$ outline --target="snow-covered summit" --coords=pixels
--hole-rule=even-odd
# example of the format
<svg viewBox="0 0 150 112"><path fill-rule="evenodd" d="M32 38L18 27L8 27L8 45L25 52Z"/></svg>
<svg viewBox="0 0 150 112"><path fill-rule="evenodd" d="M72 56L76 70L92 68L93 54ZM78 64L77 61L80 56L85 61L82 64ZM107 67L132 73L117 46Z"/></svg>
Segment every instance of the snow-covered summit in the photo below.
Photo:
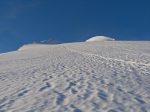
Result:
<svg viewBox="0 0 150 112"><path fill-rule="evenodd" d="M114 41L116 39L105 36L95 36L87 40L86 41L86 42L90 42L101 41Z"/></svg>

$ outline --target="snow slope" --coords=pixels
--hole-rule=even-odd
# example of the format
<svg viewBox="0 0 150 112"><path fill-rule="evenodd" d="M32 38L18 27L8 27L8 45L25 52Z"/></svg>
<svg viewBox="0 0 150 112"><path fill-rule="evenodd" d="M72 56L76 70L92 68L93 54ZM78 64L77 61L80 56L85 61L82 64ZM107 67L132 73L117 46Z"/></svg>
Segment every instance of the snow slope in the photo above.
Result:
<svg viewBox="0 0 150 112"><path fill-rule="evenodd" d="M106 42L79 43L75 43L56 45L33 45L25 46L18 51L0 54L0 112L150 112L150 42L139 42L104 41Z"/></svg>

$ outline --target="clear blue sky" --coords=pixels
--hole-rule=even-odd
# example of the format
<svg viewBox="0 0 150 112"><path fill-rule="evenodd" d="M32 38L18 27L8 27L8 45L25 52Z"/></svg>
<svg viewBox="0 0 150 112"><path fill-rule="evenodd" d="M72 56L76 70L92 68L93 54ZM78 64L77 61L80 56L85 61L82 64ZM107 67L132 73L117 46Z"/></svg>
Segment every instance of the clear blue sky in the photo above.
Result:
<svg viewBox="0 0 150 112"><path fill-rule="evenodd" d="M17 48L23 44L28 43L35 41L44 40L51 38L58 41L67 42L83 41L90 37L97 35L104 35L108 36L113 37L119 40L150 40L150 0L0 0L0 52L5 52L17 49Z"/></svg>

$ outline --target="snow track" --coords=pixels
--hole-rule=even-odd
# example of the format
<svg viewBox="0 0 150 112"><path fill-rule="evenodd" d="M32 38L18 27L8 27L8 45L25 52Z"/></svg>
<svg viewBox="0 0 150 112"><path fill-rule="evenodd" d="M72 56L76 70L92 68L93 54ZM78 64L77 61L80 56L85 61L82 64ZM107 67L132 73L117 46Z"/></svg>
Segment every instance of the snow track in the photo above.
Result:
<svg viewBox="0 0 150 112"><path fill-rule="evenodd" d="M76 43L57 45L34 45L32 48L32 45L22 48L22 50L13 52L7 53L0 55L0 112L149 112L150 110L150 65L150 42L97 42L93 43Z"/></svg>
<svg viewBox="0 0 150 112"><path fill-rule="evenodd" d="M135 64L141 66L139 65L144 66L150 67L150 64L140 63L132 61L128 61L119 59L111 58L107 57L107 58L96 54L92 54L84 52L79 51L72 49L65 48L71 52L80 53L78 54L86 55L92 58L95 57L101 58L107 60L108 60L112 61L110 60L114 61L121 62L129 64Z"/></svg>

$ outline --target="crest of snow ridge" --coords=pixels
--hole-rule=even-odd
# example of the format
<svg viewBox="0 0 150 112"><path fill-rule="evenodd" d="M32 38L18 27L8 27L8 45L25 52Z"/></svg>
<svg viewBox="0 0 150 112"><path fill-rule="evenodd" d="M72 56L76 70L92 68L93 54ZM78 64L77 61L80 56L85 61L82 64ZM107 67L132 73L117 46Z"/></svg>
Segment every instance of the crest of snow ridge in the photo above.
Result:
<svg viewBox="0 0 150 112"><path fill-rule="evenodd" d="M35 49L39 49L39 48L44 46L47 45L61 44L61 42L55 41L51 39L49 39L47 40L37 42L39 41L35 42L34 42L30 44L26 44L22 46L17 50L19 51L26 50L30 50L33 49L31 50Z"/></svg>
<svg viewBox="0 0 150 112"><path fill-rule="evenodd" d="M91 38L87 40L86 41L86 42L90 42L103 41L114 41L116 39L105 36L96 36Z"/></svg>

